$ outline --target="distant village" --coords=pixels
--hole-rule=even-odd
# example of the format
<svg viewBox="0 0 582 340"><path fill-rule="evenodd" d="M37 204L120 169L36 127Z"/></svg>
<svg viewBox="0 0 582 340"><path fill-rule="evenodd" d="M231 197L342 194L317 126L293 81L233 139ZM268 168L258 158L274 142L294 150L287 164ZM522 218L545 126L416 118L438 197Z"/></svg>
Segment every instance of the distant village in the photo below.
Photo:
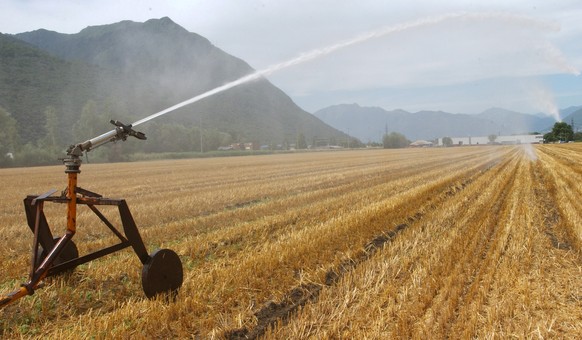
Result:
<svg viewBox="0 0 582 340"><path fill-rule="evenodd" d="M543 134L536 134L534 135L521 135L501 136L493 135L485 137L481 136L473 137L444 137L437 140L436 146L443 147L446 146L466 146L489 145L504 145L527 144L543 144ZM435 146L434 142L423 140L418 140L409 144L409 147L431 147Z"/></svg>
<svg viewBox="0 0 582 340"><path fill-rule="evenodd" d="M433 141L419 140L412 142L408 146L413 148L426 147L465 146L490 145L537 144L543 143L543 134L536 134L534 135L521 135L499 136L495 135L487 136L463 137L443 137ZM279 150L287 149L292 150L297 149L295 144L284 145L280 144L273 146L250 142L251 143L234 143L227 146L222 146L217 149L221 151L238 150L268 150L272 149ZM344 146L324 144L320 144L316 146L309 145L307 149L339 149L344 148Z"/></svg>
<svg viewBox="0 0 582 340"><path fill-rule="evenodd" d="M497 136L497 135L474 137L450 137L452 143L450 143L451 146L474 145L484 145L499 144L503 145L522 144L539 144L543 143L543 134L533 134L531 135L523 135ZM443 138L438 138L438 146L445 146L445 143L443 143Z"/></svg>
<svg viewBox="0 0 582 340"><path fill-rule="evenodd" d="M258 143L248 142L250 143L234 143L227 146L222 146L218 148L219 151L223 151L238 150L236 151L245 150L293 150L297 149L296 144L292 143L283 145L284 144L270 145L266 144L262 145ZM326 144L318 144L317 146L307 145L307 149L340 149L344 148L343 146Z"/></svg>

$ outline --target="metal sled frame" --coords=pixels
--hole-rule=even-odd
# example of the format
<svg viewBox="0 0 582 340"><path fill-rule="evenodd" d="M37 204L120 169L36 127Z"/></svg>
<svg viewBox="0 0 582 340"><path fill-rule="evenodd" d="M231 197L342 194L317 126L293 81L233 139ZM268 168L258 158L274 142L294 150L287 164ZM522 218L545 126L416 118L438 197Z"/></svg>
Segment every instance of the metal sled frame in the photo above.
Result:
<svg viewBox="0 0 582 340"><path fill-rule="evenodd" d="M60 196L50 196L57 191L53 190L38 196L29 195L24 200L24 204L28 225L34 235L33 247L31 257L31 269L28 282L21 285L20 289L0 299L0 306L4 306L25 295L32 295L44 278L72 269L77 266L131 246L143 264L147 264L151 259L143 242L127 204L124 199L116 199L104 198L99 194L77 187L78 166L69 164L66 171L70 183ZM119 243L97 251L78 257L76 248L71 240L76 232L76 211L78 205L87 205L99 218L119 239ZM44 202L67 204L67 229L65 235L59 238L54 238L44 212ZM124 235L95 207L100 205L117 206L123 227ZM67 254L61 263L56 261L67 247L74 247L74 255ZM47 256L41 258L43 253Z"/></svg>
<svg viewBox="0 0 582 340"><path fill-rule="evenodd" d="M112 141L125 140L129 135L141 139L146 139L142 133L133 130L130 125L125 125L117 121L110 121L116 126L114 130L77 145L72 145L67 152L68 157L63 159L69 184L60 196L52 196L57 190L53 190L38 196L30 195L23 199L28 225L34 235L29 281L21 285L20 289L6 295L0 295L0 309L26 295L32 295L44 278L72 269L77 266L131 246L143 265L142 274L142 285L145 295L150 298L162 293L170 293L174 298L183 281L183 271L181 261L178 255L170 249L159 249L148 255L147 251L125 200L105 198L98 194L77 186L77 176L80 172L82 153ZM119 239L119 243L79 257L77 249L72 239L76 232L77 205L87 205L98 217ZM59 238L54 238L44 212L44 202L67 204L67 221L65 234ZM119 231L96 207L103 205L118 207L124 234Z"/></svg>
<svg viewBox="0 0 582 340"><path fill-rule="evenodd" d="M108 247L49 267L46 277L72 269L77 266L131 246L143 264L147 263L150 258L125 200L104 198L100 195L81 188L76 188L77 193L82 194L76 198L76 205L87 205L99 218L119 239L120 243ZM44 202L51 202L67 204L69 200L66 196L54 197L49 196L52 192L38 196L29 196L24 199L24 203L28 225L35 235L35 239L32 252L32 258L31 283L40 275L43 269L37 257L40 253L39 248L53 250L45 257L54 261L54 254L58 250L55 246L60 240L53 237L43 210ZM100 205L117 206L119 211L124 232L123 234L96 208Z"/></svg>

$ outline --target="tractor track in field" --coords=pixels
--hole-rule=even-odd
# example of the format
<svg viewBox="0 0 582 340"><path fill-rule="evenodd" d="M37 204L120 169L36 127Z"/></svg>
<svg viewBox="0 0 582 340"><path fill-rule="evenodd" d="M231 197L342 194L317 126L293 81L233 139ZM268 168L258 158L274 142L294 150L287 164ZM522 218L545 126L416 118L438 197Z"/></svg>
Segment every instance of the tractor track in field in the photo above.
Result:
<svg viewBox="0 0 582 340"><path fill-rule="evenodd" d="M569 240L568 235L560 231L559 227L562 219L560 213L553 203L556 199L553 193L555 190L554 186L547 178L538 165L533 168L533 177L537 184L534 191L540 203L540 207L544 207L543 214L543 226L545 234L548 238L554 248L562 250L572 250L571 242ZM546 185L541 185L541 183L546 183Z"/></svg>
<svg viewBox="0 0 582 340"><path fill-rule="evenodd" d="M496 269L494 263L499 255L494 244L504 241L499 237L503 232L503 224L497 218L507 215L503 212L509 209L509 200L516 180L517 162L511 170L511 175L502 183L501 188L490 201L491 205L485 205L473 212L471 220L482 217L482 227L474 230L471 235L465 234L464 238L476 240L467 244L465 260L458 261L454 271L459 271L458 279L464 281L458 296L453 301L452 305L454 312L445 321L441 334L450 334L458 322L464 322L459 318L474 299L479 287L488 287L491 276ZM500 170L506 170L508 166L512 166L511 161L507 160ZM490 219L482 214L498 217L494 219Z"/></svg>
<svg viewBox="0 0 582 340"><path fill-rule="evenodd" d="M384 234L378 235L365 245L364 250L357 257L344 260L338 265L326 272L325 279L325 285L321 285L314 283L306 283L294 288L286 294L284 298L278 303L271 301L267 302L263 307L254 314L257 319L257 325L250 329L246 327L226 332L224 336L228 339L255 339L263 335L269 327L280 321L284 323L290 318L295 311L308 303L316 300L324 286L332 287L346 274L368 259L386 244L391 241L401 232L406 229L409 225L405 223L398 225L393 229ZM414 221L415 217L409 220Z"/></svg>
<svg viewBox="0 0 582 340"><path fill-rule="evenodd" d="M559 184L552 177L547 167L552 161L560 167L566 168L562 170L563 172L575 171L576 175L582 172L577 166L573 166L571 162L564 160L562 155L544 149L543 152L552 159L544 165L537 164L533 171L533 175L536 185L534 189L540 205L543 209L543 227L546 235L554 248L567 251L574 251L578 253L578 258L582 263L582 253L581 244L564 214L566 213L561 206L556 204L560 199L558 193L561 189L557 187ZM576 183L575 175L570 178L561 177L570 186L575 187ZM575 196L576 192L570 195Z"/></svg>
<svg viewBox="0 0 582 340"><path fill-rule="evenodd" d="M334 287L342 277L369 259L379 250L392 241L401 233L414 223L421 221L426 214L441 207L447 200L459 193L477 177L481 176L499 163L497 162L485 164L482 169L467 177L461 182L457 182L442 188L436 199L428 201L413 214L407 217L405 221L374 237L363 246L363 250L353 257L344 260L326 272L324 284L304 283L292 289L279 302L269 301L253 314L257 320L256 325L252 327L244 327L224 332L224 337L228 339L255 339L261 337L272 326L280 322L285 325L296 311L307 304L316 300L324 287Z"/></svg>

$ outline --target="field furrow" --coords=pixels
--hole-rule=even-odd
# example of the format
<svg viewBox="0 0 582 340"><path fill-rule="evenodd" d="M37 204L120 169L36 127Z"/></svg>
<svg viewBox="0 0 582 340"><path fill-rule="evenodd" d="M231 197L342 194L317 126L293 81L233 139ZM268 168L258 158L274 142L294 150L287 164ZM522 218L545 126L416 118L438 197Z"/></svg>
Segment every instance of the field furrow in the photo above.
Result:
<svg viewBox="0 0 582 340"><path fill-rule="evenodd" d="M563 246L572 247L580 254L582 254L582 202L578 199L573 198L582 196L582 166L575 153L576 149L571 146L563 146L559 145L552 148L546 147L539 147L539 156L541 165L543 169L547 189L564 220L557 228L554 232L554 235L559 236Z"/></svg>

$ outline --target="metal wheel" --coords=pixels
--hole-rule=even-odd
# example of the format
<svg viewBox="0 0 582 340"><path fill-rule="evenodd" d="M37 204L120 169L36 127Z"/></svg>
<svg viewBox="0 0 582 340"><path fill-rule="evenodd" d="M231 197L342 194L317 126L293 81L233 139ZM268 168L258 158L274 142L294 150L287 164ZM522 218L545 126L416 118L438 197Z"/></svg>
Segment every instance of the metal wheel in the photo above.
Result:
<svg viewBox="0 0 582 340"><path fill-rule="evenodd" d="M69 240L67 244L53 263L53 267L64 262L75 259L79 257L78 249L73 241ZM36 267L40 266L43 260L47 257L50 250L46 250L41 247L38 249L38 253ZM54 237L53 239L55 243L61 239L58 237ZM65 271L71 271L75 268L72 268Z"/></svg>
<svg viewBox="0 0 582 340"><path fill-rule="evenodd" d="M175 252L169 249L162 249L154 251L150 256L150 260L144 265L142 272L142 285L145 295L149 298L153 298L157 295L163 293L168 293L172 296L175 296L182 284L183 278L183 272L181 260Z"/></svg>

